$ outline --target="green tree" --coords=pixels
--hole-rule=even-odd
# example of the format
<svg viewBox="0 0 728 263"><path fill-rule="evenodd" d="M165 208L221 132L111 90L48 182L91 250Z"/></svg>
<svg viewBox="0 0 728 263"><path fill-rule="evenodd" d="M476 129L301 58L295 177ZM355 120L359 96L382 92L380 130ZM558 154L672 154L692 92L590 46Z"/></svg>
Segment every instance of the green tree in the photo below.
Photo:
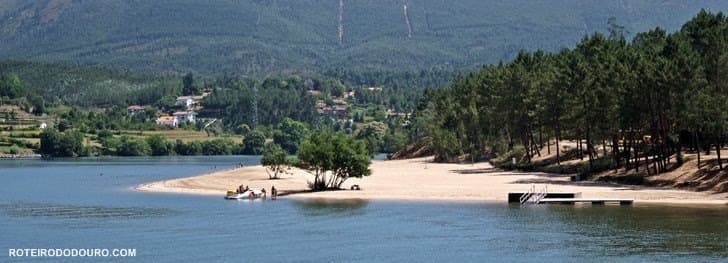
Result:
<svg viewBox="0 0 728 263"><path fill-rule="evenodd" d="M287 154L284 149L277 144L273 143L269 143L264 146L261 161L261 165L266 166L266 171L269 176L269 179L278 179L280 174L284 173L288 165L287 158L286 160Z"/></svg>
<svg viewBox="0 0 728 263"><path fill-rule="evenodd" d="M290 118L284 118L282 122L278 124L274 132L273 137L273 142L279 145L288 152L294 154L298 151L299 146L301 142L308 134L309 130L306 124L302 122L296 121Z"/></svg>
<svg viewBox="0 0 728 263"><path fill-rule="evenodd" d="M151 151L150 147L145 140L140 139L136 139L132 137L126 136L121 136L119 142L117 149L117 155L122 156L144 156L148 155Z"/></svg>
<svg viewBox="0 0 728 263"><path fill-rule="evenodd" d="M187 73L183 78L183 86L182 91L183 95L189 96L190 95L196 95L201 93L201 89L197 86L195 84L194 77L192 73Z"/></svg>
<svg viewBox="0 0 728 263"><path fill-rule="evenodd" d="M265 146L266 139L265 134L261 131L256 129L251 132L245 137L243 142L244 144L244 153L249 154L256 155L261 154L264 144Z"/></svg>
<svg viewBox="0 0 728 263"><path fill-rule="evenodd" d="M232 149L234 145L233 140L222 138L211 140L202 142L202 154L207 155L228 155L232 153Z"/></svg>
<svg viewBox="0 0 728 263"><path fill-rule="evenodd" d="M88 151L83 142L84 135L79 132L69 132L63 133L59 132L54 129L49 128L40 133L40 153L45 156L54 157L75 157L88 155Z"/></svg>
<svg viewBox="0 0 728 263"><path fill-rule="evenodd" d="M330 131L317 131L308 136L302 144L298 154L298 158L307 169L313 172L315 178L310 187L314 190L338 189L345 180L352 177L360 178L371 174L369 167L371 160L364 143L355 140L339 132L335 133Z"/></svg>
<svg viewBox="0 0 728 263"><path fill-rule="evenodd" d="M146 142L149 146L151 155L156 156L163 156L170 155L174 153L174 145L170 142L162 135L153 135L146 138Z"/></svg>
<svg viewBox="0 0 728 263"><path fill-rule="evenodd" d="M14 99L23 96L25 92L24 85L22 81L18 76L18 75L14 73L9 73L11 74L6 74L0 77L0 97L6 96L10 98L10 99Z"/></svg>
<svg viewBox="0 0 728 263"><path fill-rule="evenodd" d="M362 140L366 145L367 150L370 155L381 151L384 138L386 134L388 129L385 123L375 121L373 122L367 123L362 126L357 133L356 138L358 140Z"/></svg>

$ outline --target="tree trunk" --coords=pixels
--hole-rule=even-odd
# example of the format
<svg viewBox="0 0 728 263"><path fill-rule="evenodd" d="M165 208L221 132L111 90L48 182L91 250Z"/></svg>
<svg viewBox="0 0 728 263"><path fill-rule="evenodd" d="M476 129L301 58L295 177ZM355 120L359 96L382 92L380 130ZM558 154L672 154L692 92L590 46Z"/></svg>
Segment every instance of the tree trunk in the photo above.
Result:
<svg viewBox="0 0 728 263"><path fill-rule="evenodd" d="M716 147L717 159L719 167L720 170L724 169L723 168L721 160L721 152L720 154L721 148L721 141L720 139L716 139ZM717 136L717 138L720 138L720 136Z"/></svg>
<svg viewBox="0 0 728 263"><path fill-rule="evenodd" d="M550 145L550 138L547 138L547 155L550 155L551 154Z"/></svg>
<svg viewBox="0 0 728 263"><path fill-rule="evenodd" d="M698 134L699 134L698 132L694 132L694 136L693 136L695 144L697 156L697 164L699 170L701 166L701 151L699 138Z"/></svg>
<svg viewBox="0 0 728 263"><path fill-rule="evenodd" d="M612 151L615 167L615 172L617 172L620 167L620 162L619 153L620 155L618 141L617 135L612 137L612 142L611 147L612 145Z"/></svg>
<svg viewBox="0 0 728 263"><path fill-rule="evenodd" d="M645 170L648 176L649 174L650 176L649 160L649 154L644 154L646 167L645 166Z"/></svg>
<svg viewBox="0 0 728 263"><path fill-rule="evenodd" d="M639 150L638 152L636 141L635 143L633 138L632 140L634 141L630 144L632 144L634 155L634 160L635 172L639 172L640 161L639 160Z"/></svg>
<svg viewBox="0 0 728 263"><path fill-rule="evenodd" d="M589 168L591 169L593 165L593 148L590 130L590 125L587 125L586 140L587 150L589 157Z"/></svg>
<svg viewBox="0 0 728 263"><path fill-rule="evenodd" d="M623 146L624 153L622 155L624 156L625 162L625 172L629 170L630 168L631 150L630 152L631 147L630 143L632 142L629 140L628 139L624 132L622 132Z"/></svg>
<svg viewBox="0 0 728 263"><path fill-rule="evenodd" d="M555 137L555 144L556 150L555 148L556 157L556 161L558 166L560 167L560 150L559 146L560 136L560 128L558 124L557 125Z"/></svg>
<svg viewBox="0 0 728 263"><path fill-rule="evenodd" d="M577 148L579 155L580 160L583 160L583 150L581 138L580 136L577 136L577 140L578 140L577 144Z"/></svg>
<svg viewBox="0 0 728 263"><path fill-rule="evenodd" d="M543 128L541 125L539 128L539 148L538 153L539 151L539 157L540 155L540 151L543 147Z"/></svg>

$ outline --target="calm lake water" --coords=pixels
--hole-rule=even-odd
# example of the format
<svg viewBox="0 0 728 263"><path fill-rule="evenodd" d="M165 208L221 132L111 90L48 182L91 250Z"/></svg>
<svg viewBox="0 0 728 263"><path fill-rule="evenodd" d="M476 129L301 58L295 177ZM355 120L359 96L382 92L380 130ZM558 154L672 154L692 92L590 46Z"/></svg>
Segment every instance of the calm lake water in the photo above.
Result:
<svg viewBox="0 0 728 263"><path fill-rule="evenodd" d="M239 162L256 165L260 158L248 156L225 156L221 157L105 158L48 161L34 160L0 160L0 262L29 259L8 258L8 248L137 248L136 258L115 258L110 260L173 262L243 261L278 262L393 262L486 262L490 261L525 262L640 262L651 261L704 262L728 260L728 208L693 208L662 206L544 206L522 207L490 203L450 203L359 201L337 202L280 200L276 201L227 201L220 197L213 197L135 192L130 187L146 182L188 176L233 167ZM46 258L56 263L60 258Z"/></svg>

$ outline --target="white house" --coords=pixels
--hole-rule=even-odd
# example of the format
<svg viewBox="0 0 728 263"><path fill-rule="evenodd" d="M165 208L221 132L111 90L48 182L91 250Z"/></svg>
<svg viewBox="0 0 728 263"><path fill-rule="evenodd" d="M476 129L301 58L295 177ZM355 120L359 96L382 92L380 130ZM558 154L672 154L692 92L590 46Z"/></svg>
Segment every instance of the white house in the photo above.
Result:
<svg viewBox="0 0 728 263"><path fill-rule="evenodd" d="M43 129L47 128L47 123L44 121L39 124L39 129Z"/></svg>
<svg viewBox="0 0 728 263"><path fill-rule="evenodd" d="M145 110L145 107L137 105L132 105L128 107L127 106L127 110L130 115L133 115L137 113Z"/></svg>
<svg viewBox="0 0 728 263"><path fill-rule="evenodd" d="M157 125L164 126L173 127L177 127L179 123L179 121L177 117L175 116L159 116L156 121Z"/></svg>
<svg viewBox="0 0 728 263"><path fill-rule="evenodd" d="M193 123L196 121L196 117L197 113L193 111L179 111L181 112L177 112L173 113L174 117L176 117L180 123L185 122Z"/></svg>
<svg viewBox="0 0 728 263"><path fill-rule="evenodd" d="M175 105L178 106L182 106L189 109L190 108L196 103L195 99L191 96L181 96L177 98L176 101Z"/></svg>

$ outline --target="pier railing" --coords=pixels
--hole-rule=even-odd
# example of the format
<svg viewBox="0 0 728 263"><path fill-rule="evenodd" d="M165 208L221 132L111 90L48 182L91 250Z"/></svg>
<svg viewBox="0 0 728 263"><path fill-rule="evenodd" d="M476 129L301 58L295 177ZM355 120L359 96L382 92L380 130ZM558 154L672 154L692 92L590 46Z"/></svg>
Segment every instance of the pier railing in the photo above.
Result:
<svg viewBox="0 0 728 263"><path fill-rule="evenodd" d="M530 189L520 197L519 202L520 200L520 204L525 204L531 197L534 194L535 190L535 185L532 185Z"/></svg>
<svg viewBox="0 0 728 263"><path fill-rule="evenodd" d="M521 204L539 204L541 200L545 198L548 194L548 190L547 185L542 188L538 189L536 185L532 185L530 189L525 193L521 196L519 200Z"/></svg>

